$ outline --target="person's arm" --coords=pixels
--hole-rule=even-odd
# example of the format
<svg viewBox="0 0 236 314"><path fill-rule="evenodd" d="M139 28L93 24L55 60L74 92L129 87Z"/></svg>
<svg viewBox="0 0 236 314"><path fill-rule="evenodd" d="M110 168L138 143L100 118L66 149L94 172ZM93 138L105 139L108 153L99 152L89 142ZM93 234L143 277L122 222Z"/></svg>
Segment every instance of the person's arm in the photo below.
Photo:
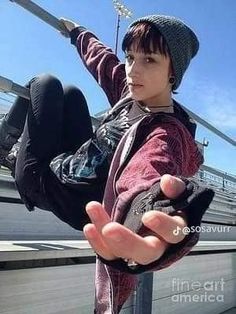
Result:
<svg viewBox="0 0 236 314"><path fill-rule="evenodd" d="M214 196L213 190L203 186L199 186L197 182L191 179L188 180L182 177L181 179L186 183L186 190L178 197L172 200L166 197L164 200L154 203L153 211L160 211L174 217L179 216L184 218L186 225L183 230L185 236L183 240L177 241L174 243L163 238L164 240L163 244L165 248L162 255L155 260L145 264L139 263L133 266L129 266L127 262L122 258L118 258L109 260L99 255L99 259L105 264L121 271L133 274L137 274L149 271L155 271L166 268L182 258L190 252L192 248L196 245L199 239L200 233L196 231L201 224L202 217L209 206ZM125 220L122 225L132 231L136 234L140 234L144 237L156 233L157 238L162 237L162 233L159 233L158 227L151 229L149 225L145 225L145 219L142 223L141 217L138 217L137 214L130 214ZM139 203L141 201L134 198L134 201L129 209L129 212L136 211L140 205L143 209L143 204ZM174 231L178 237L182 234L182 228L176 224ZM160 191L160 186L157 184L152 187L152 193L158 194ZM173 239L173 231L167 236ZM134 247L135 245L138 249L138 243L134 245L134 240L132 239ZM189 234L185 234L188 230L192 230ZM128 247L128 240L126 240L126 247ZM151 191L147 190L146 195ZM162 192L160 194L162 199L163 197ZM160 253L155 252L159 257ZM143 252L144 257L147 252ZM162 221L159 215L158 219ZM130 260L135 260L130 257ZM154 222L155 217L153 217Z"/></svg>
<svg viewBox="0 0 236 314"><path fill-rule="evenodd" d="M83 62L86 67L96 80L102 88L106 94L111 106L115 105L125 91L126 87L125 70L124 64L120 62L117 57L110 48L105 46L93 33L89 31L85 28L65 19L61 19L64 24L67 28L71 39L71 43L76 47L79 54Z"/></svg>
<svg viewBox="0 0 236 314"><path fill-rule="evenodd" d="M118 221L136 234L143 236L148 235L150 231L149 225L142 224L142 211L153 209L172 216L179 216L181 211L187 219L187 225L189 228L199 226L203 215L210 203L214 195L213 191L200 186L195 182L186 180L186 190L177 199L171 200L164 197L160 190L159 180L162 175L166 173L177 175L191 176L195 173L202 162L202 158L191 136L183 126L176 121L172 123L162 123L152 134L140 149L136 152L127 165L116 184L116 189L119 195L113 211L113 217L117 215L117 210L129 213L122 216ZM168 243L167 247L162 256L154 261L145 264L140 263L134 267L129 267L123 259L107 260L100 256L102 262L125 272L132 273L140 273L149 270L158 270L169 266L187 254L198 241L199 237L199 233L194 231L185 236L183 240L177 243ZM158 227L151 230L158 237ZM145 174L141 178L136 176L137 173ZM153 197L153 201L150 205L150 193ZM146 253L144 250L143 255L145 260ZM130 256L130 258L135 260L135 256ZM168 237L173 238L173 233ZM106 198L104 202L106 207Z"/></svg>

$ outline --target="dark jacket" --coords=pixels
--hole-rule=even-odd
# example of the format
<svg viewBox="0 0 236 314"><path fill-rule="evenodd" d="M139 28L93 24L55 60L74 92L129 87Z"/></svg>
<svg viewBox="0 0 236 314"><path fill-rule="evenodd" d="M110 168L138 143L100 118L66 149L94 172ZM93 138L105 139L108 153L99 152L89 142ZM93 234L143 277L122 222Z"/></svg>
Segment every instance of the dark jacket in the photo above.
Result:
<svg viewBox="0 0 236 314"><path fill-rule="evenodd" d="M145 115L126 132L119 143L111 164L105 191L104 204L106 210L114 221L122 222L132 202L139 194L147 192L159 181L161 176L166 173L188 177L194 175L203 161L202 157L194 141L195 125L184 110L175 101L173 113L158 112ZM157 270L167 267L188 253L198 240L199 234L191 233L180 243L170 246L160 259L151 265L141 266L134 270L130 268L121 260L110 262L100 258L97 262L96 281L96 313L117 313L135 287L137 279L134 274L147 270ZM108 116L119 106L125 105L130 99L125 98L115 105L123 96L127 90L124 65L120 62L111 50L103 45L92 33L80 27L71 32L71 40L76 47L85 65L105 92L113 109ZM196 221L200 221L204 211L195 211ZM191 212L188 212L188 221L192 223Z"/></svg>
<svg viewBox="0 0 236 314"><path fill-rule="evenodd" d="M132 210L131 206L132 200L145 191L149 192L149 190L159 182L160 176L166 173L174 175L192 176L197 170L202 161L202 157L197 148L190 134L184 126L175 118L165 114L146 116L128 131L121 141L117 149L111 165L109 176L105 190L104 203L105 209L110 215L113 221L122 222L126 212ZM199 233L191 233L180 243L171 245L161 258L157 261L148 265L140 265L135 268L129 268L125 262L121 259L110 262L101 259L97 261L97 283L96 287L97 303L97 313L113 313L110 307L110 303L115 314L120 308L136 287L137 279L134 275L147 270L157 270L162 269L171 265L188 253L197 242L199 237ZM199 210L198 218L201 219L203 212ZM136 140L143 144L141 145L136 145Z"/></svg>

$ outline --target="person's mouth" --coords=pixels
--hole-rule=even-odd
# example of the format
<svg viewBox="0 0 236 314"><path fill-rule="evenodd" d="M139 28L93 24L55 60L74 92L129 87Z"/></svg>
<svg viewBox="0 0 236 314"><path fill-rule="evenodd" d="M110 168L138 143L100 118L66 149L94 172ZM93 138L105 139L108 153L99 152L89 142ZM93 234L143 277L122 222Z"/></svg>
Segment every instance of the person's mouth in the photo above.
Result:
<svg viewBox="0 0 236 314"><path fill-rule="evenodd" d="M143 87L143 85L138 83L128 83L129 87L132 88L136 88L134 89L138 88Z"/></svg>

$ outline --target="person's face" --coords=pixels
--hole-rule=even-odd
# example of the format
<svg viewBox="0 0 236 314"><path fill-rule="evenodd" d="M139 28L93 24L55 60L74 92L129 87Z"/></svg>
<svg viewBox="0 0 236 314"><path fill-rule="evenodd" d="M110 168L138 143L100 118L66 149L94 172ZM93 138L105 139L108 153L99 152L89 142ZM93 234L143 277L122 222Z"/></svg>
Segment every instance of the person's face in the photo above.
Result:
<svg viewBox="0 0 236 314"><path fill-rule="evenodd" d="M147 106L156 106L161 105L163 106L168 104L162 103L169 99L171 95L171 87L169 83L169 78L171 75L171 69L170 60L169 56L165 56L158 53L145 54L144 52L138 51L133 45L126 53L126 60L125 65L127 82L131 96L135 100L143 102Z"/></svg>

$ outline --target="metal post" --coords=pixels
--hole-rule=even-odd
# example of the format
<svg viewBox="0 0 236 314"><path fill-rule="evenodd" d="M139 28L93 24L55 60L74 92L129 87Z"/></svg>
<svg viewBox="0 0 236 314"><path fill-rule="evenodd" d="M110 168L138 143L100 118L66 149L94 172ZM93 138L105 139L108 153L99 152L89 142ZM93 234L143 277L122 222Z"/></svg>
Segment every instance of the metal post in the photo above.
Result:
<svg viewBox="0 0 236 314"><path fill-rule="evenodd" d="M10 80L4 77L0 76L0 90L2 90L5 92L10 92L18 96L22 97L26 99L30 99L30 93L29 89L26 88L18 84L17 84Z"/></svg>
<svg viewBox="0 0 236 314"><path fill-rule="evenodd" d="M115 54L117 54L118 47L119 35L120 21L120 15L118 12L117 16L117 20L116 31L115 48Z"/></svg>
<svg viewBox="0 0 236 314"><path fill-rule="evenodd" d="M33 14L42 20L56 29L61 32L67 33L67 31L63 23L57 18L39 6L30 0L11 0L9 1L14 2L21 6L25 9Z"/></svg>
<svg viewBox="0 0 236 314"><path fill-rule="evenodd" d="M153 272L149 272L139 275L139 281L138 286L136 292L136 298L134 314L151 314L152 312L152 304L153 284Z"/></svg>
<svg viewBox="0 0 236 314"><path fill-rule="evenodd" d="M201 117L191 111L184 106L182 105L180 106L195 120L209 130L213 133L215 134L226 141L234 146L236 146L236 141L233 139L229 137L217 129L209 123L201 118Z"/></svg>
<svg viewBox="0 0 236 314"><path fill-rule="evenodd" d="M115 49L115 54L117 54L118 48L119 31L120 27L120 21L121 17L131 18L130 17L132 16L132 12L126 8L122 3L117 0L113 0L113 4L116 11L117 11L117 15L116 32Z"/></svg>

